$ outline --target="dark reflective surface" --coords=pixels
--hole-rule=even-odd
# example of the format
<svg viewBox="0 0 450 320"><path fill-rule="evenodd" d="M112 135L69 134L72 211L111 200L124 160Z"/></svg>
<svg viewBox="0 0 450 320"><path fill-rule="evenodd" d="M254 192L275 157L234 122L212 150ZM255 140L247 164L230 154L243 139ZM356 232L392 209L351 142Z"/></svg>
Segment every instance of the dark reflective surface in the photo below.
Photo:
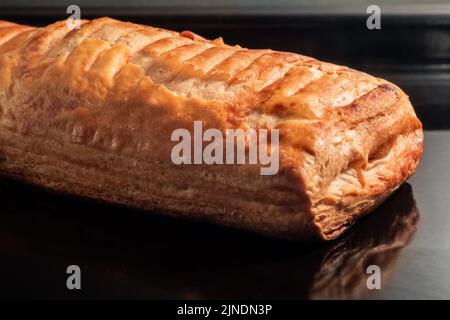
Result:
<svg viewBox="0 0 450 320"><path fill-rule="evenodd" d="M338 240L322 244L276 241L211 225L162 218L144 212L109 206L47 193L9 180L0 182L0 297L52 298L262 298L366 298L371 299L450 298L450 195L449 191L450 171L450 131L437 131L425 133L425 152L417 173L377 210L360 221ZM66 267L77 263L82 269L82 290L75 292L66 289ZM368 290L366 268L373 264L379 265L382 272L381 290Z"/></svg>
<svg viewBox="0 0 450 320"><path fill-rule="evenodd" d="M1 296L18 297L187 298L357 298L371 296L366 287L366 266L373 264L380 265L382 272L382 283L388 282L401 249L409 243L416 230L418 215L410 185L406 184L387 202L373 214L361 220L348 234L333 242L321 244L276 241L219 227L152 216L143 212L108 206L50 194L9 181L3 181L0 190L2 196L0 222ZM82 291L77 293L70 292L65 288L66 266L77 263L82 269Z"/></svg>

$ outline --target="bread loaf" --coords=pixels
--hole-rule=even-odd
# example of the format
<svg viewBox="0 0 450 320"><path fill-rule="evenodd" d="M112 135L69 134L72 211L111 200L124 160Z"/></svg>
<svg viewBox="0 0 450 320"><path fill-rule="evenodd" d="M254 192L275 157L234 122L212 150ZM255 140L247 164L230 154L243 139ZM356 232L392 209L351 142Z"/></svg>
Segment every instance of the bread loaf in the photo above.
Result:
<svg viewBox="0 0 450 320"><path fill-rule="evenodd" d="M69 30L65 21L38 28L0 21L0 173L56 191L139 208L182 218L203 220L249 230L269 236L291 239L334 239L359 218L375 208L415 171L422 153L423 130L406 94L393 84L352 69L323 62L299 54L266 50L252 50L224 44L221 39L210 41L190 32L176 32L104 18L81 22L81 29ZM263 163L235 163L177 162L172 159L176 142L172 134L181 129L195 137L195 122L200 123L202 130L214 129L224 135L230 129L277 132L279 136L277 145L268 139L268 151L277 150L279 164L275 174L262 174Z"/></svg>

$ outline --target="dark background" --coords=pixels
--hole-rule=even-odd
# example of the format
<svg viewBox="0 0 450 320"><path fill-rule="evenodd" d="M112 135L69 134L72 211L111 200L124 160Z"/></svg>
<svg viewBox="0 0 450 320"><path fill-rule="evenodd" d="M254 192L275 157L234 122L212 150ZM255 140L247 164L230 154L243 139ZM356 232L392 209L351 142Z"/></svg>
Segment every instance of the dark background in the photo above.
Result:
<svg viewBox="0 0 450 320"><path fill-rule="evenodd" d="M386 1L352 0L337 1L327 0L291 0L259 1L251 0L217 1L199 0L161 0L155 1L135 0L67 1L45 0L1 0L0 5L0 19L10 20L33 25L44 25L67 17L66 9L69 4L78 4L82 11L82 18L105 16L176 30L190 30L208 38L223 37L227 43L253 48L266 48L296 52L334 63L344 65L388 79L403 88L411 98L413 104L426 129L445 129L450 127L450 1L437 0L427 1L408 0ZM381 30L369 30L366 26L367 15L366 10L371 3L381 7Z"/></svg>

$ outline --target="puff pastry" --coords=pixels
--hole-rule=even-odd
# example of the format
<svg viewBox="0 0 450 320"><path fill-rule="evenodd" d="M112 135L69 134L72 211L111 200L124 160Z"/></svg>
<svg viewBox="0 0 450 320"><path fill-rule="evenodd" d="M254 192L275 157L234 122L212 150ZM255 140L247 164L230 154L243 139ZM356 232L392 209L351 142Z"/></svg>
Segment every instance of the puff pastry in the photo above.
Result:
<svg viewBox="0 0 450 320"><path fill-rule="evenodd" d="M405 93L391 83L348 68L318 61L298 54L265 50L251 50L224 44L221 39L209 41L191 32L176 32L104 18L81 22L81 29L69 30L63 20L42 29L0 21L0 173L57 191L150 210L177 217L199 219L250 230L269 236L292 239L334 239L360 217L374 209L415 171L422 153L422 127ZM276 175L261 176L258 165L174 165L170 157L172 148L171 133L178 128L191 128L195 120L201 120L205 128L278 129L280 134L280 169Z"/></svg>

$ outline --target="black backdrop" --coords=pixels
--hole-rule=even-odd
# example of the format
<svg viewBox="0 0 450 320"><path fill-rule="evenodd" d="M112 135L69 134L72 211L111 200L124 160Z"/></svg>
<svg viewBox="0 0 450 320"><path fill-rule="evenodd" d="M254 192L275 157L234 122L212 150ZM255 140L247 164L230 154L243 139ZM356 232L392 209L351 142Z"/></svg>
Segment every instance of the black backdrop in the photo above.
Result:
<svg viewBox="0 0 450 320"><path fill-rule="evenodd" d="M117 0L113 1L78 1L82 11L82 18L105 16L177 30L190 30L208 38L223 37L227 43L254 48L266 48L296 52L334 63L345 65L385 78L401 86L411 98L414 106L426 129L448 129L450 125L450 1L413 1L409 0L395 1L362 1L346 0L338 3L328 0L304 1L300 0L256 1L208 1L204 0L184 1L149 1L135 0L127 1ZM42 25L66 18L66 6L69 1L42 0L38 1L16 0L1 0L0 5L0 19L10 20L33 25ZM381 10L381 30L369 30L366 25L368 3L379 3Z"/></svg>

